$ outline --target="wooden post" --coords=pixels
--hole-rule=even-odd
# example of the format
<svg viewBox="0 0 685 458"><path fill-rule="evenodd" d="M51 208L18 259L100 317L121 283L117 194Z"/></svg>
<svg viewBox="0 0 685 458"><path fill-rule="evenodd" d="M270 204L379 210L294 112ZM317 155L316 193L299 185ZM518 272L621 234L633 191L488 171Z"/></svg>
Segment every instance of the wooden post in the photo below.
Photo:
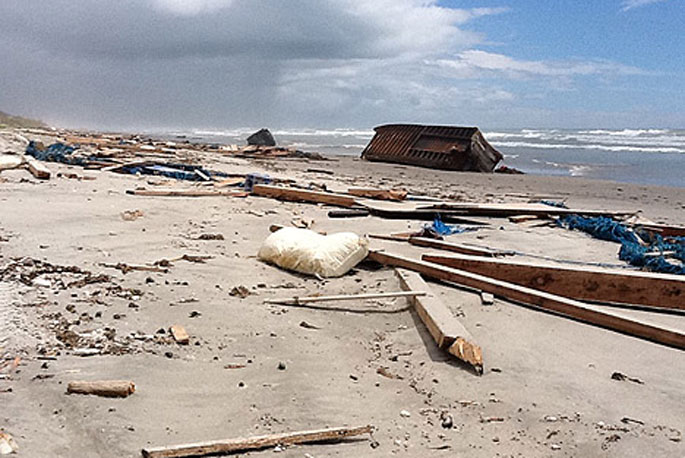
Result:
<svg viewBox="0 0 685 458"><path fill-rule="evenodd" d="M242 438L166 447L149 448L141 450L144 458L171 458L196 457L222 453L241 452L261 449L278 445L287 445L341 440L347 438L373 432L373 425L354 428L335 428L289 433L274 434L247 438Z"/></svg>
<svg viewBox="0 0 685 458"><path fill-rule="evenodd" d="M519 263L514 261L457 255L423 255L422 260L482 275L575 299L610 303L633 304L666 309L685 310L685 276L633 271L612 271L598 268L555 266Z"/></svg>
<svg viewBox="0 0 685 458"><path fill-rule="evenodd" d="M371 251L368 258L385 265L409 269L430 277L445 281L449 281L485 291L512 301L516 301L549 311L587 323L603 327L648 340L678 348L685 349L685 335L681 331L663 328L619 315L578 301L495 279L465 271L450 268L427 262L412 259L379 251Z"/></svg>

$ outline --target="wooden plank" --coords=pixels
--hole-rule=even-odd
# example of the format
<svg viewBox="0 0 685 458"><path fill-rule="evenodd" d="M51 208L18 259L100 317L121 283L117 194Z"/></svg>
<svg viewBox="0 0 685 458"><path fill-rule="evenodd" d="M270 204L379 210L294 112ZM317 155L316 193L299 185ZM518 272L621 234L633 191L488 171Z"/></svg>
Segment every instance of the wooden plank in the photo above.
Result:
<svg viewBox="0 0 685 458"><path fill-rule="evenodd" d="M410 301L440 349L445 350L459 359L471 365L481 375L483 368L482 351L480 347L473 342L473 338L463 325L456 319L442 301L430 291L428 286L418 273L403 269L395 269L402 288L408 291L428 291L427 295L410 297Z"/></svg>
<svg viewBox="0 0 685 458"><path fill-rule="evenodd" d="M458 244L435 239L420 237L409 237L409 243L413 245L432 248L464 254L489 257L504 256L512 253L507 252L475 247L462 244Z"/></svg>
<svg viewBox="0 0 685 458"><path fill-rule="evenodd" d="M204 190L200 189L192 190L127 190L126 193L130 195L160 197L206 197L215 196L238 197L244 197L248 195L246 192L229 190L225 191L219 190Z"/></svg>
<svg viewBox="0 0 685 458"><path fill-rule="evenodd" d="M516 301L564 316L644 339L679 348L685 350L685 334L677 330L667 329L625 317L610 311L605 311L587 304L571 299L488 277L427 262L412 259L379 251L371 251L368 258L385 265L410 269L432 278L456 283L485 291L512 301Z"/></svg>
<svg viewBox="0 0 685 458"><path fill-rule="evenodd" d="M181 345L189 345L189 336L187 332L183 326L176 324L171 326L169 330L175 342Z"/></svg>
<svg viewBox="0 0 685 458"><path fill-rule="evenodd" d="M349 188L347 192L351 195L359 197L374 199L394 201L402 201L406 199L408 194L406 190L396 189L391 189L387 190L383 189L363 188Z"/></svg>
<svg viewBox="0 0 685 458"><path fill-rule="evenodd" d="M335 301L348 300L362 300L388 298L425 296L428 293L424 291L403 291L399 292L379 293L343 295L322 296L300 297L295 297L284 299L266 299L264 303L277 304L286 302L290 302L298 304Z"/></svg>
<svg viewBox="0 0 685 458"><path fill-rule="evenodd" d="M26 164L29 171L33 176L39 179L50 179L51 175L51 172L49 168L39 161L33 158L27 157L26 160Z"/></svg>
<svg viewBox="0 0 685 458"><path fill-rule="evenodd" d="M135 385L132 381L116 380L106 380L102 381L75 381L69 382L67 389L67 393L72 394L81 394L96 395L106 397L127 397L135 392Z"/></svg>
<svg viewBox="0 0 685 458"><path fill-rule="evenodd" d="M275 198L279 200L294 201L299 201L313 203L320 203L337 206L346 207L352 207L356 205L356 198L347 195L291 188L259 184L253 187L253 194L258 196Z"/></svg>
<svg viewBox="0 0 685 458"><path fill-rule="evenodd" d="M143 458L173 458L206 456L212 454L223 454L262 449L279 445L288 445L321 442L326 441L338 441L350 437L365 434L369 434L374 430L372 425L353 428L343 427L288 433L273 434L248 438L241 438L165 447L142 449Z"/></svg>
<svg viewBox="0 0 685 458"><path fill-rule="evenodd" d="M609 303L630 304L667 309L685 310L685 276L633 271L613 271L600 268L555 266L522 263L513 261L457 255L423 255L422 260L482 275L575 299Z"/></svg>
<svg viewBox="0 0 685 458"><path fill-rule="evenodd" d="M479 203L443 202L443 203L427 207L422 207L422 209L440 210L447 212L452 211L460 211L465 213L463 214L497 217L507 217L519 215L557 216L575 214L586 216L606 216L610 217L631 215L635 213L630 211L617 211L586 209L552 207L544 204L528 204L516 203L512 204L502 203Z"/></svg>

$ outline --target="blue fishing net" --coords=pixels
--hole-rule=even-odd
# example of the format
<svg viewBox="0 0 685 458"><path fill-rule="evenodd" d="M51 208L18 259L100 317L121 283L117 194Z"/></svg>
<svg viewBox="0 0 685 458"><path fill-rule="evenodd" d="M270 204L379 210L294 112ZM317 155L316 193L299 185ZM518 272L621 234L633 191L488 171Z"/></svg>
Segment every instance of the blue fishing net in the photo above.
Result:
<svg viewBox="0 0 685 458"><path fill-rule="evenodd" d="M620 243L619 258L634 266L657 272L685 275L685 237L670 237L666 238L654 233L638 229L634 230L623 224L607 217L595 217L589 218L577 215L568 215L560 218L558 224L569 229L583 231L599 239ZM670 262L666 259L665 252L669 252L669 256L679 260L681 264Z"/></svg>
<svg viewBox="0 0 685 458"><path fill-rule="evenodd" d="M85 158L72 156L76 148L64 144L59 142L53 144L41 150L39 146L35 141L30 141L26 149L27 154L41 161L58 162L73 165L85 165L86 161Z"/></svg>

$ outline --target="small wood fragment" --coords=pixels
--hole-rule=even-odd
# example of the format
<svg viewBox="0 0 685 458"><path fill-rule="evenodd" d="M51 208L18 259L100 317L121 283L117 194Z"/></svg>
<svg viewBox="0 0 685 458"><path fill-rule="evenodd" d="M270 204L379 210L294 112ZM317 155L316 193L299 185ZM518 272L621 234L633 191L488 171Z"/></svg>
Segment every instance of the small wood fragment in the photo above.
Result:
<svg viewBox="0 0 685 458"><path fill-rule="evenodd" d="M102 381L75 381L69 382L67 389L67 394L81 394L94 395L106 397L127 397L135 392L135 385L133 381L117 380L104 380Z"/></svg>
<svg viewBox="0 0 685 458"><path fill-rule="evenodd" d="M30 173L35 177L39 179L49 179L51 176L51 172L48 167L39 161L35 159L26 157L26 161L27 167Z"/></svg>
<svg viewBox="0 0 685 458"><path fill-rule="evenodd" d="M249 193L241 191L225 190L208 190L204 189L188 190L152 190L138 189L136 190L127 190L126 193L130 195L160 197L209 197L214 196L237 197L245 197L249 195Z"/></svg>
<svg viewBox="0 0 685 458"><path fill-rule="evenodd" d="M252 450L257 450L278 445L287 445L322 442L327 441L338 441L350 437L371 433L375 427L369 425L355 428L333 428L299 432L274 434L245 438L241 438L225 440L165 447L150 448L142 449L143 458L171 458L198 457L222 453L241 452Z"/></svg>
<svg viewBox="0 0 685 458"><path fill-rule="evenodd" d="M176 324L170 327L169 330L172 336L177 343L181 345L189 345L189 336L187 332L183 326Z"/></svg>
<svg viewBox="0 0 685 458"><path fill-rule="evenodd" d="M374 199L396 201L402 201L406 199L408 194L407 190L397 189L390 189L390 190L366 188L349 188L347 193L355 196Z"/></svg>
<svg viewBox="0 0 685 458"><path fill-rule="evenodd" d="M337 206L346 207L352 207L356 205L356 199L352 196L327 192L311 191L302 189L290 188L268 185L258 184L253 187L253 194L258 196L275 198L279 200L294 201L300 201L312 203L320 203Z"/></svg>
<svg viewBox="0 0 685 458"><path fill-rule="evenodd" d="M481 301L483 305L493 305L494 303L494 295L490 293L485 292L481 292Z"/></svg>
<svg viewBox="0 0 685 458"><path fill-rule="evenodd" d="M470 255L490 257L503 256L511 253L476 247L467 245L447 242L440 240L421 237L409 237L409 243L413 245L432 248L464 254Z"/></svg>

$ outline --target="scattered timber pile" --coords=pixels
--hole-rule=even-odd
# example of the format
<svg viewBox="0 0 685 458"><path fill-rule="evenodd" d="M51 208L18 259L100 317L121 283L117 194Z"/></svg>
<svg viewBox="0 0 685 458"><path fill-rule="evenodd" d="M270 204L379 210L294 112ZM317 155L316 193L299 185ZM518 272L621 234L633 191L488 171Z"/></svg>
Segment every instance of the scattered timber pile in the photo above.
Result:
<svg viewBox="0 0 685 458"><path fill-rule="evenodd" d="M0 155L0 170L25 166L36 178L48 179L52 176L44 161L56 161L110 173L163 176L181 182L198 182L172 189L127 189L126 198L239 198L274 203L265 199L324 206L331 221L354 218L373 218L376 228L390 220L419 221L423 228L413 231L366 234L356 240L365 249L360 257L367 268L395 274L385 291L326 295L309 295L264 299L264 304L349 313L411 313L430 336L428 347L456 363L466 376L481 375L488 366L488 350L436 292L429 279L477 296L484 306L496 301L519 305L677 349L685 349L685 332L621 313L621 308L638 309L650 314L682 314L685 309L685 275L677 275L685 264L685 226L657 224L631 212L569 207L560 202L538 201L521 203L459 202L411 193L409 189L353 187L333 191L291 179L278 179L260 173L242 174L222 173L196 165L198 152L257 158L304 157L296 151L277 147L272 137L261 130L248 147L232 147L144 140L140 137L102 134L61 133L53 145L28 142L28 156ZM363 155L367 159L462 170L491 171L501 158L475 128L438 128L419 126L382 126ZM583 228L593 236L615 242L630 240L635 244L622 269L537 256L504 247L459 243L457 234L499 226L503 220L532 229L543 226L561 231ZM161 353L160 346L193 347L199 340L182 325L169 323L152 335L135 333L117 338L112 329L78 332L77 324L57 316L50 316L60 337L60 349L75 356L118 355L135 350ZM197 443L142 448L143 457L182 457L233 453L307 443L329 443L375 432L372 425L297 431ZM125 290L105 274L97 275L74 266L58 266L34 259L17 259L0 270L0 281L14 281L33 286L82 289L104 284L93 298L123 297L135 311L142 292ZM66 389L67 394L136 399L138 387L132 380L71 380ZM135 271L165 274L179 261L202 264L214 256L189 254L144 264L102 263L98 266L126 274ZM293 229L274 224L269 227L273 233L297 232L307 245L328 244L336 235L312 232L312 222L292 220ZM389 310L329 305L393 298L402 306ZM303 260L275 265L322 279L329 276L302 269ZM338 276L363 274L353 269L359 259L325 282L334 285ZM243 286L236 286L228 295L245 299L254 292ZM145 214L138 210L121 213L122 220L133 221ZM8 376L21 364L18 359L0 367ZM224 240L222 234L200 234L194 240ZM380 366L377 373L388 378L402 378ZM304 320L299 325L307 329L321 329ZM46 351L42 358L56 359L56 351ZM232 363L223 368L234 369L246 366ZM312 254L318 267L326 261ZM201 313L190 310L188 317L197 317ZM340 228L350 227L349 221L341 221ZM384 146L394 148L391 153L381 151ZM396 135L389 144L386 135ZM500 421L497 416L482 421Z"/></svg>
<svg viewBox="0 0 685 458"><path fill-rule="evenodd" d="M474 127L432 126L395 124L375 127L376 134L362 153L362 158L371 161L391 162L447 170L483 172L492 172L497 164L504 157L487 142L478 128Z"/></svg>

